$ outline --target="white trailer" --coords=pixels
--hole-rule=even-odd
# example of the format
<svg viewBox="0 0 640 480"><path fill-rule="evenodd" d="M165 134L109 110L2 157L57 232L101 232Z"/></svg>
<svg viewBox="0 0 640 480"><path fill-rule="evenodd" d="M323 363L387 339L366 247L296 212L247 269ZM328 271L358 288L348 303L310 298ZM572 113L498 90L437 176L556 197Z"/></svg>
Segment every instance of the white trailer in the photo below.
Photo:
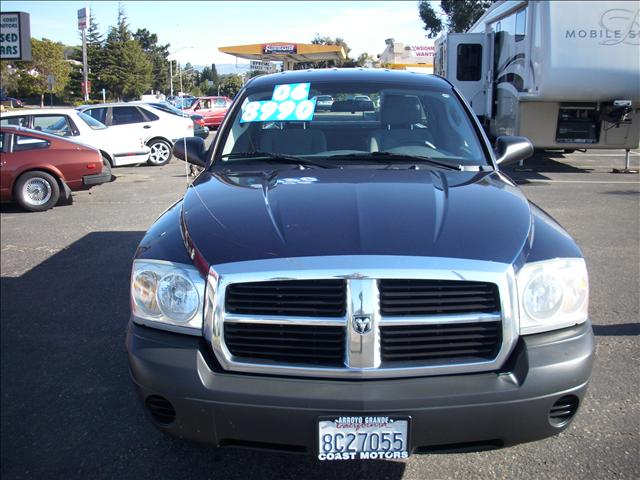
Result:
<svg viewBox="0 0 640 480"><path fill-rule="evenodd" d="M520 135L528 137L537 149L629 149L639 147L640 136L640 3L635 1L533 1L501 1L496 3L465 33L442 36L436 40L434 73L448 79L461 91L491 136Z"/></svg>

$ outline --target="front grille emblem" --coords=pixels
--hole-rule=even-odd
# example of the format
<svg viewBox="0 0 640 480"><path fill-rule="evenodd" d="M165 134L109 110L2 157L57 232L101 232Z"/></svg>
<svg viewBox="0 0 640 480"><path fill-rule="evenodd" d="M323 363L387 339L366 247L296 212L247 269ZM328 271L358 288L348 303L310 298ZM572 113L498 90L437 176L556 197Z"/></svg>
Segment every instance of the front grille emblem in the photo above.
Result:
<svg viewBox="0 0 640 480"><path fill-rule="evenodd" d="M372 320L370 315L353 315L352 320L352 325L355 332L361 335L364 335L370 332L372 328Z"/></svg>

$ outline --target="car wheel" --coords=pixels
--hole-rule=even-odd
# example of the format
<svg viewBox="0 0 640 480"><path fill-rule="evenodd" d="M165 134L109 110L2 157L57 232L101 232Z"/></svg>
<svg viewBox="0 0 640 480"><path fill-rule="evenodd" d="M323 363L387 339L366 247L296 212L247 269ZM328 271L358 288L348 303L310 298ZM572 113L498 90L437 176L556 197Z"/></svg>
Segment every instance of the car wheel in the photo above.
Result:
<svg viewBox="0 0 640 480"><path fill-rule="evenodd" d="M112 173L112 169L110 161L103 154L103 172L109 174L109 181L112 181L113 177Z"/></svg>
<svg viewBox="0 0 640 480"><path fill-rule="evenodd" d="M26 210L34 212L48 210L57 204L59 199L60 193L59 185L54 177L46 172L38 171L32 171L24 174L16 181L15 192L16 199L19 205Z"/></svg>
<svg viewBox="0 0 640 480"><path fill-rule="evenodd" d="M172 156L172 148L171 144L166 141L157 139L152 141L148 145L151 150L148 162L149 165L156 166L161 166L167 164L170 160Z"/></svg>

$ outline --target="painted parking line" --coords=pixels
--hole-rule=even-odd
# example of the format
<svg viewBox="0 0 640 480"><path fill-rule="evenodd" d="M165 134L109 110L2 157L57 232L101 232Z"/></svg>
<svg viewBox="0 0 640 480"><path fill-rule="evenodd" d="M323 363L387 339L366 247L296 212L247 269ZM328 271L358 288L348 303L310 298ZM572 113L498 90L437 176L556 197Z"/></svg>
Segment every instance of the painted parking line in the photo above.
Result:
<svg viewBox="0 0 640 480"><path fill-rule="evenodd" d="M584 184L631 184L640 186L640 181L593 181L571 180L567 180L527 179L518 180L519 183L561 183Z"/></svg>
<svg viewBox="0 0 640 480"><path fill-rule="evenodd" d="M625 153L623 152L621 153L601 154L593 153L581 154L595 157L624 157ZM640 153L636 152L630 152L630 156L640 156ZM572 157L567 157L570 158Z"/></svg>

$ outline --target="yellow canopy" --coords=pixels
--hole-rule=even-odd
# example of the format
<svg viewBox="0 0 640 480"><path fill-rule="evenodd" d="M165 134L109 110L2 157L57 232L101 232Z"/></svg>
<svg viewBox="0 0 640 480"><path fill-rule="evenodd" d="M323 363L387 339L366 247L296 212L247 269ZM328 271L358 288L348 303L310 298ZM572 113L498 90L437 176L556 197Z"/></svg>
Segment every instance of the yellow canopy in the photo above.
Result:
<svg viewBox="0 0 640 480"><path fill-rule="evenodd" d="M333 60L344 60L346 57L343 47L336 45L323 45L307 44L287 42L270 42L272 43L255 44L219 47L220 52L236 56L236 57L250 60L273 61L285 62L285 69L289 69L293 63Z"/></svg>

